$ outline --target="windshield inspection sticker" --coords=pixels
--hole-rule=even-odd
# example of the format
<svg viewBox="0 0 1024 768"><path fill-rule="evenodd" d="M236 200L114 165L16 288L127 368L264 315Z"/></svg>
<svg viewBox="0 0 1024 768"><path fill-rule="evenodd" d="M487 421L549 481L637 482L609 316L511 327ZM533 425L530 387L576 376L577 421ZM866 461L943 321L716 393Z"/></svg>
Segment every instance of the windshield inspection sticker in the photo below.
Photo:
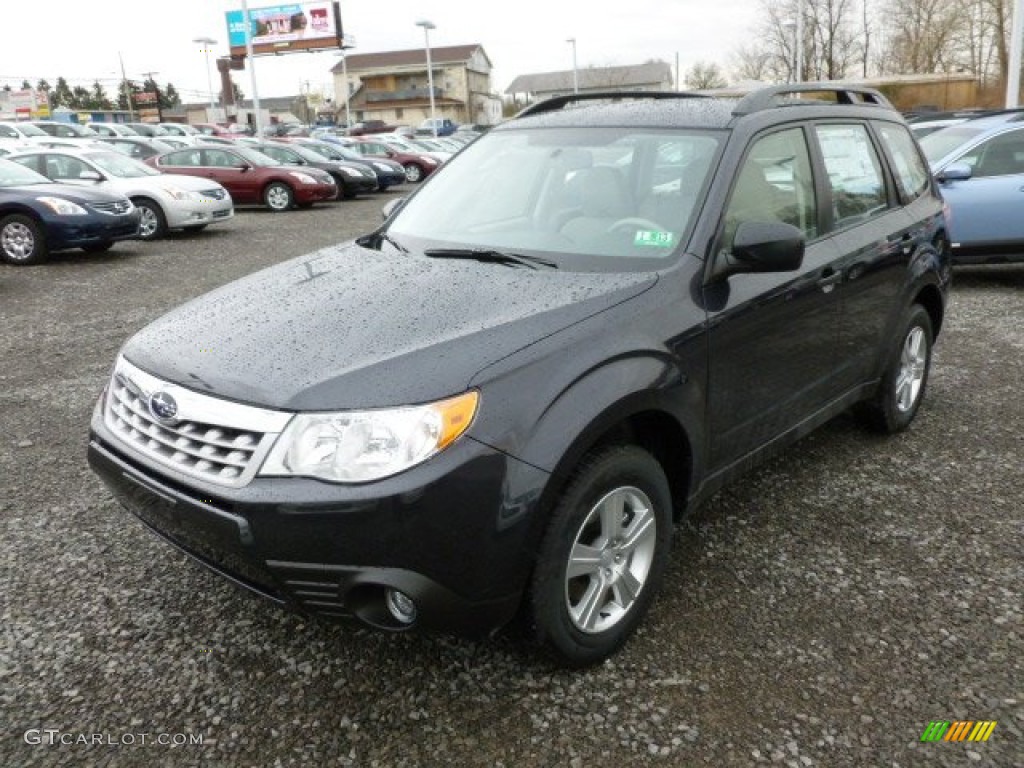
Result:
<svg viewBox="0 0 1024 768"><path fill-rule="evenodd" d="M633 246L639 246L665 248L673 247L674 239L674 234L668 231L648 230L637 230L634 237Z"/></svg>

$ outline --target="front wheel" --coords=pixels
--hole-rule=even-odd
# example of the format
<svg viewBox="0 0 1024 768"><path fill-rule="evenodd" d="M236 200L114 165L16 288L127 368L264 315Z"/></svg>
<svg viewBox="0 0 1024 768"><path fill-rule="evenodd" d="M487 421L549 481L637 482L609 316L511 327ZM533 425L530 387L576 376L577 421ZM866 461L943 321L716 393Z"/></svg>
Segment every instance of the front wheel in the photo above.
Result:
<svg viewBox="0 0 1024 768"><path fill-rule="evenodd" d="M148 199L140 198L132 201L140 213L140 219L138 236L141 240L150 241L163 237L167 231L166 219L160 205Z"/></svg>
<svg viewBox="0 0 1024 768"><path fill-rule="evenodd" d="M924 397L930 369L934 336L931 318L922 306L915 304L907 310L900 325L899 345L892 352L877 393L873 398L859 406L858 413L865 423L874 430L885 433L896 433L906 428L913 421Z"/></svg>
<svg viewBox="0 0 1024 768"><path fill-rule="evenodd" d="M275 212L280 212L289 210L292 206L294 202L294 195L291 188L287 184L280 182L273 182L264 190L264 202L269 209Z"/></svg>
<svg viewBox="0 0 1024 768"><path fill-rule="evenodd" d="M9 263L17 265L33 264L43 261L48 255L48 249L43 228L33 218L20 214L13 214L0 220L0 258Z"/></svg>
<svg viewBox="0 0 1024 768"><path fill-rule="evenodd" d="M636 629L652 601L668 559L672 532L671 493L662 467L649 452L635 446L615 446L586 457L575 472L556 507L541 544L531 586L529 607L537 642L560 663L574 668L599 663L619 649Z"/></svg>
<svg viewBox="0 0 1024 768"><path fill-rule="evenodd" d="M424 175L421 167L413 163L410 163L404 166L406 180L411 183L416 183L422 180Z"/></svg>

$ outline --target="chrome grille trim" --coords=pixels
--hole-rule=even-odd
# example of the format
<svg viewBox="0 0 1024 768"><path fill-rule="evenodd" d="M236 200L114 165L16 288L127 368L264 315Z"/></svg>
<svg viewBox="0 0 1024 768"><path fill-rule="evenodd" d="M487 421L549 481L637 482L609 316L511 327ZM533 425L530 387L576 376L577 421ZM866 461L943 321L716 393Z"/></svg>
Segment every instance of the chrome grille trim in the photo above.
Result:
<svg viewBox="0 0 1024 768"><path fill-rule="evenodd" d="M94 209L100 212L113 215L122 215L128 212L133 208L132 203L126 199L123 201L101 203L90 203L89 205Z"/></svg>
<svg viewBox="0 0 1024 768"><path fill-rule="evenodd" d="M110 384L104 409L104 420L111 432L148 463L209 482L231 487L242 487L254 477L277 437L291 418L291 414L248 406L213 397L164 381L141 370L122 357L118 361ZM159 420L150 409L150 397L157 393L169 394L177 403L177 413L173 421Z"/></svg>

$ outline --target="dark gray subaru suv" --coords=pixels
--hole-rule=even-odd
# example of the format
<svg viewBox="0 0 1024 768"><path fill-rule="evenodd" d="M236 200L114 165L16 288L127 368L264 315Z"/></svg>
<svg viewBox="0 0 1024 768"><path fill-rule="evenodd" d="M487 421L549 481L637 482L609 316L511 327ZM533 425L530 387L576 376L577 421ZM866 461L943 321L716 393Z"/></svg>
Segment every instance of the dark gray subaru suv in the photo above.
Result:
<svg viewBox="0 0 1024 768"><path fill-rule="evenodd" d="M650 606L664 572L675 522L729 480L850 407L874 428L893 433L910 425L924 397L933 343L943 321L951 266L942 204L918 147L898 113L877 92L811 85L768 89L731 101L676 94L615 93L559 98L537 104L472 143L394 210L379 228L356 240L269 268L198 298L151 324L125 343L92 420L89 461L124 505L154 531L220 574L274 601L320 617L353 618L378 628L488 633L519 615L540 644L566 665L594 664L620 648Z"/></svg>

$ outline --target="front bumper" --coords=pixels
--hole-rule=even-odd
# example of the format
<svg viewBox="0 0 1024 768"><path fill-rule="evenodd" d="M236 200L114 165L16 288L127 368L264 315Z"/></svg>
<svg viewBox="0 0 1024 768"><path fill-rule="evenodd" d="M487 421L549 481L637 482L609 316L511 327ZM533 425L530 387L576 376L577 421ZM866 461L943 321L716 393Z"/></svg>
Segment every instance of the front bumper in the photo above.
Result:
<svg viewBox="0 0 1024 768"><path fill-rule="evenodd" d="M46 218L45 223L49 249L54 251L137 238L140 218L138 210L133 208L129 213L117 215L91 214L84 216L51 216Z"/></svg>
<svg viewBox="0 0 1024 768"><path fill-rule="evenodd" d="M337 198L338 188L332 181L331 185L326 183L313 185L307 184L298 184L295 188L295 199L297 203L302 204L332 200Z"/></svg>
<svg viewBox="0 0 1024 768"><path fill-rule="evenodd" d="M221 200L210 198L205 198L201 201L176 201L171 205L165 206L168 227L174 229L186 227L211 224L216 222L230 220L234 214L233 202L229 197Z"/></svg>
<svg viewBox="0 0 1024 768"><path fill-rule="evenodd" d="M292 610L330 620L357 619L377 628L396 630L409 628L390 615L385 606L385 590L396 589L413 598L418 610L414 627L477 636L498 628L515 615L529 570L528 523L523 504L513 507L506 503L508 464L515 461L473 440L464 440L426 463L394 478L361 486L340 486L303 478L257 478L241 488L224 488L153 467L107 430L97 407L88 448L88 462L122 504L153 531L197 561L239 585Z"/></svg>

